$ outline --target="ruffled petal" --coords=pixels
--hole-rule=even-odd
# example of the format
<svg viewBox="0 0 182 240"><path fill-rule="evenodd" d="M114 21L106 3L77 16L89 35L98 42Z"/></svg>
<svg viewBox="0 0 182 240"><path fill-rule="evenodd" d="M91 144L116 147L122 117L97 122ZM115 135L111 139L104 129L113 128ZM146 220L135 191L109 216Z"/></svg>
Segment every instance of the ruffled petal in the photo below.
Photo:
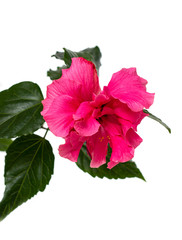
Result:
<svg viewBox="0 0 182 240"><path fill-rule="evenodd" d="M66 143L59 146L59 153L61 157L66 158L74 162L78 162L77 161L79 154L81 148L85 140L85 138L81 137L74 131L72 131L66 139Z"/></svg>
<svg viewBox="0 0 182 240"><path fill-rule="evenodd" d="M132 124L131 125L129 128L132 126L135 130L137 130L137 126L147 114L142 111L137 112L133 112L127 105L128 104L123 103L116 99L114 99L107 104L106 104L105 108L109 108L113 109L113 114L114 114L120 118L122 123L122 121L128 123L125 121L127 121Z"/></svg>
<svg viewBox="0 0 182 240"><path fill-rule="evenodd" d="M42 112L41 114L43 115L44 119L47 123L49 128L54 135L61 137L66 137L69 133L69 132L74 125L73 115L76 111L79 105L79 102L75 101L72 97L64 95L63 95L55 98L51 105L49 107L49 111ZM44 102L44 106L46 109L46 102Z"/></svg>
<svg viewBox="0 0 182 240"><path fill-rule="evenodd" d="M88 138L86 142L87 146L87 149L92 159L91 162L90 167L95 168L97 168L106 163L106 159L108 143L109 141L108 136L104 129L101 126L99 130L95 135L94 135Z"/></svg>
<svg viewBox="0 0 182 240"><path fill-rule="evenodd" d="M98 132L100 125L100 124L97 120L92 117L89 118L81 120L75 122L74 127L77 132L82 136L91 136Z"/></svg>
<svg viewBox="0 0 182 240"><path fill-rule="evenodd" d="M122 130L121 125L118 120L116 116L112 115L106 115L108 116L103 116L100 121L102 126L105 130L107 133L108 131L109 136L113 136L120 135L122 134Z"/></svg>
<svg viewBox="0 0 182 240"><path fill-rule="evenodd" d="M52 103L56 97L62 95L62 93L61 89L59 85L59 82L56 80L54 80L51 84L47 86L47 94L46 98L42 101L43 107L43 111L41 113L43 116L48 112L50 107Z"/></svg>
<svg viewBox="0 0 182 240"><path fill-rule="evenodd" d="M104 92L100 92L100 94L98 95L93 94L93 101L91 103L92 106L95 107L100 107L104 104L105 104L110 101L110 97L105 94Z"/></svg>
<svg viewBox="0 0 182 240"><path fill-rule="evenodd" d="M127 140L130 145L135 148L140 145L140 144L143 140L133 129L129 129L127 132L126 137Z"/></svg>
<svg viewBox="0 0 182 240"><path fill-rule="evenodd" d="M60 86L62 93L73 97L74 98L80 99L80 102L87 101L91 101L92 99L93 94L97 94L100 92L100 88L97 73L95 66L92 62L86 60L86 59L80 57L78 58L72 58L72 63L70 67L70 68L62 70L62 74L61 78L57 80Z"/></svg>
<svg viewBox="0 0 182 240"><path fill-rule="evenodd" d="M110 162L108 162L108 168L111 169L117 165L118 163L119 162L115 162L110 160Z"/></svg>
<svg viewBox="0 0 182 240"><path fill-rule="evenodd" d="M131 129L133 126L133 125L130 121L120 118L118 120L121 125L122 131L122 136L126 136L126 134L130 128Z"/></svg>
<svg viewBox="0 0 182 240"><path fill-rule="evenodd" d="M127 143L122 137L118 136L110 136L111 140L110 139L110 143L112 150L112 152L110 160L111 162L108 163L108 168L110 168L110 169L116 165L118 163L123 163L128 161L132 159L134 155L134 149L131 145L127 144ZM114 161L116 164L113 164Z"/></svg>
<svg viewBox="0 0 182 240"><path fill-rule="evenodd" d="M86 118L90 115L91 115L94 109L93 108L90 104L90 102L82 102L78 108L76 112L73 116L74 120L78 120Z"/></svg>
<svg viewBox="0 0 182 240"><path fill-rule="evenodd" d="M135 68L131 68L127 69L123 68L122 70L114 74L113 74L112 78L107 87L104 88L104 91L108 94L124 103L126 103L131 110L135 112L137 112L143 110L143 108L149 108L152 104L154 100L154 95L155 94L146 92L146 87L147 81L137 75L136 70Z"/></svg>

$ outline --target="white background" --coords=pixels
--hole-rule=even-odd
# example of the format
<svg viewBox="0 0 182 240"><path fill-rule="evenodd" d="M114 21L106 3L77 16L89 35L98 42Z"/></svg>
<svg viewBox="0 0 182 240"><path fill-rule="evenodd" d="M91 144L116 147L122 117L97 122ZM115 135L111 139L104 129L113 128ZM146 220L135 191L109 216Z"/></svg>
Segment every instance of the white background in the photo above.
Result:
<svg viewBox="0 0 182 240"><path fill-rule="evenodd" d="M137 67L138 74L148 80L148 92L156 92L155 101L150 111L166 122L172 129L171 136L162 126L148 118L144 119L137 131L144 140L135 153L135 161L148 182L137 179L113 180L94 178L78 169L74 163L60 157L57 150L59 145L63 141L49 133L47 137L53 145L56 158L55 163L55 172L45 192L39 194L18 208L0 223L0 238L4 240L17 239L21 240L40 239L89 240L93 239L98 240L120 239L127 240L154 240L169 239L182 240L181 220L182 222L181 191L182 187L181 126L182 115L181 111L182 87L182 36L181 32L182 14L181 1L173 0L151 0L102 1L96 0L88 1L74 0L66 1L18 0L0 1L0 90L3 90L20 81L33 81L40 85L45 97L46 85L51 83L45 72L50 68L54 69L63 62L50 57L58 50L61 51L63 47L77 51L98 45L102 52L102 66L100 70L100 82L102 86L108 83L113 73L124 67ZM3 173L5 153L0 153L0 197L3 196L4 186Z"/></svg>

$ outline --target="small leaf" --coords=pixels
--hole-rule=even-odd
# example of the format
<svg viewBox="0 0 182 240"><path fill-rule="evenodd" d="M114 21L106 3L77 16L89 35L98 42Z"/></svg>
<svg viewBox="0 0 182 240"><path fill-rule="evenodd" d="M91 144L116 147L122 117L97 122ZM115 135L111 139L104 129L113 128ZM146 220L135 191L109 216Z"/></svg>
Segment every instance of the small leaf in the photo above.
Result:
<svg viewBox="0 0 182 240"><path fill-rule="evenodd" d="M82 57L89 61L93 62L96 67L98 75L99 75L99 69L101 65L100 61L101 57L101 53L99 47L95 46L97 47L92 48L88 48L83 50L79 52L74 52L68 49L64 48L64 52L56 52L56 54L52 56L64 61L66 65L67 66L59 67L58 67L56 71L54 71L50 69L47 74L51 79L52 80L54 80L60 78L62 74L62 69L69 68L71 65L71 59L74 57Z"/></svg>
<svg viewBox="0 0 182 240"><path fill-rule="evenodd" d="M84 144L81 149L80 152L77 162L78 163L76 163L79 168L85 172L89 173L92 177L97 177L101 178L105 177L109 179L120 179L137 177L145 181L145 180L142 174L134 162L130 160L130 161L124 163L120 163L111 169L108 169L106 164L103 165L98 168L91 168L90 165L91 160L89 156L88 155L87 150L85 144ZM112 150L109 146L108 149L107 162L109 161L111 154Z"/></svg>
<svg viewBox="0 0 182 240"><path fill-rule="evenodd" d="M43 100L43 96L41 91L38 85L34 83L30 82L21 82L11 87L7 90L0 92L0 138L12 138L23 135L30 134L39 129L44 122L43 118L40 113L43 107L41 101Z"/></svg>
<svg viewBox="0 0 182 240"><path fill-rule="evenodd" d="M171 133L171 129L160 119L149 112L148 110L144 109L143 112L147 114L149 114L148 117L158 122L166 128L169 132L170 133Z"/></svg>
<svg viewBox="0 0 182 240"><path fill-rule="evenodd" d="M101 57L101 53L99 47L95 46L97 47L92 48L88 48L83 50L79 52L74 52L65 48L64 49L65 53L64 54L64 60L67 66L70 66L71 64L71 58L76 57L82 57L89 61L93 62L97 70L98 76L99 74L99 69L101 65L100 61Z"/></svg>
<svg viewBox="0 0 182 240"><path fill-rule="evenodd" d="M0 151L6 151L11 143L14 142L10 139L0 139Z"/></svg>
<svg viewBox="0 0 182 240"><path fill-rule="evenodd" d="M62 69L66 69L67 67L68 66L64 66L60 67L57 67L57 70L51 70L51 69L47 72L47 76L50 77L51 80L55 80L60 78L62 75Z"/></svg>
<svg viewBox="0 0 182 240"><path fill-rule="evenodd" d="M63 47L64 51L64 59L63 59L65 63L69 68L71 65L72 60L70 59L77 57L82 57L78 52L74 52L68 49L64 48ZM56 52L60 54L62 53Z"/></svg>
<svg viewBox="0 0 182 240"><path fill-rule="evenodd" d="M0 220L2 220L10 213L20 205L25 202L32 197L39 191L44 191L45 187L49 182L53 173L54 163L54 157L50 143L42 137L35 135L28 135L17 138L10 146L7 151L7 154L5 160L5 184L6 186L3 199L0 203Z"/></svg>
<svg viewBox="0 0 182 240"><path fill-rule="evenodd" d="M55 54L51 56L56 58L64 61L64 52L58 52L57 50L56 54Z"/></svg>

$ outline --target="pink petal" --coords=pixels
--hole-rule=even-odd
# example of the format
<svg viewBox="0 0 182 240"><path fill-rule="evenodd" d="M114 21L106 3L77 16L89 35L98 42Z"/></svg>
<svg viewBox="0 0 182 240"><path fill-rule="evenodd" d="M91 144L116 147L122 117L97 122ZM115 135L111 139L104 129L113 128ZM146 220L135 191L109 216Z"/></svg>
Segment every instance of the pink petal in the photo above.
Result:
<svg viewBox="0 0 182 240"><path fill-rule="evenodd" d="M91 103L92 106L95 107L100 107L110 101L110 97L105 94L106 93L100 92L100 94L98 95L93 94L93 101Z"/></svg>
<svg viewBox="0 0 182 240"><path fill-rule="evenodd" d="M90 115L92 114L93 108L90 104L90 102L82 102L78 108L76 112L73 117L75 119L73 120L78 120L86 118Z"/></svg>
<svg viewBox="0 0 182 240"><path fill-rule="evenodd" d="M108 163L108 168L111 169L117 165L119 163L117 162L111 161L109 162Z"/></svg>
<svg viewBox="0 0 182 240"><path fill-rule="evenodd" d="M44 116L49 109L54 99L58 96L62 95L62 92L60 87L58 81L54 80L56 81L54 81L49 85L47 87L47 97L42 101L43 107L44 107L42 112L40 113Z"/></svg>
<svg viewBox="0 0 182 240"><path fill-rule="evenodd" d="M109 141L108 136L104 129L101 127L100 126L99 132L92 136L88 138L86 144L87 142L87 147L88 151L91 156L92 160L90 166L90 167L95 168L97 168L106 163L106 159L108 143Z"/></svg>
<svg viewBox="0 0 182 240"><path fill-rule="evenodd" d="M60 156L68 159L74 162L76 162L78 158L80 150L85 140L85 138L81 137L74 131L72 131L66 139L66 143L62 145L59 146L59 152Z"/></svg>
<svg viewBox="0 0 182 240"><path fill-rule="evenodd" d="M82 136L91 136L98 132L100 125L100 124L97 120L92 117L78 121L76 121L74 127L77 132Z"/></svg>
<svg viewBox="0 0 182 240"><path fill-rule="evenodd" d="M62 70L62 77L55 81L58 81L63 94L65 94L81 100L81 102L84 101L91 101L92 99L93 94L98 94L100 91L99 83L97 73L95 66L92 62L86 60L86 59L79 57L81 58L72 58L72 63L70 68Z"/></svg>
<svg viewBox="0 0 182 240"><path fill-rule="evenodd" d="M110 168L114 167L113 163L112 162L118 163L121 162L126 162L132 159L134 155L134 148L127 144L127 143L122 137L118 136L111 136L111 140L110 143L112 150L112 152L110 160L111 162L108 163L108 168Z"/></svg>
<svg viewBox="0 0 182 240"><path fill-rule="evenodd" d="M120 118L118 120L121 125L122 131L122 136L125 136L129 129L130 129L134 126L133 125L130 121Z"/></svg>
<svg viewBox="0 0 182 240"><path fill-rule="evenodd" d="M106 115L108 116L103 116L101 119L101 124L105 130L106 131L107 131L110 136L120 135L122 134L122 130L121 125L118 120L116 116L114 115Z"/></svg>
<svg viewBox="0 0 182 240"><path fill-rule="evenodd" d="M76 111L79 105L79 102L75 101L72 97L64 95L63 95L56 97L52 103L49 107L49 111L43 111L42 114L44 118L44 119L47 123L49 128L54 135L61 137L66 137L69 133L74 124L73 117L73 115ZM46 102L44 102L44 106L46 109Z"/></svg>
<svg viewBox="0 0 182 240"><path fill-rule="evenodd" d="M126 138L128 142L131 146L135 148L140 145L140 144L143 140L142 139L133 129L129 129L126 135Z"/></svg>
<svg viewBox="0 0 182 240"><path fill-rule="evenodd" d="M103 107L103 108L101 116L108 115L114 115L114 113L115 113L113 108L111 108L106 105Z"/></svg>
<svg viewBox="0 0 182 240"><path fill-rule="evenodd" d="M98 119L105 115L113 115L114 113L113 109L109 107L105 106L104 105L103 109L101 108L95 108L92 115L94 118Z"/></svg>
<svg viewBox="0 0 182 240"><path fill-rule="evenodd" d="M101 109L100 108L96 108L93 110L92 117L96 119L100 118L102 114L101 113Z"/></svg>
<svg viewBox="0 0 182 240"><path fill-rule="evenodd" d="M133 112L126 104L121 102L118 100L115 99L106 105L106 107L109 107L113 109L113 113L122 119L130 122L135 130L136 130L137 126L147 114L142 111L137 112Z"/></svg>
<svg viewBox="0 0 182 240"><path fill-rule="evenodd" d="M146 87L147 81L137 75L136 70L135 68L131 68L127 69L124 68L118 72L114 74L113 74L112 78L107 87L104 88L104 92L105 92L115 98L120 100L121 102L126 103L131 110L135 112L143 110L143 108L149 108L152 104L154 100L154 94L153 94L146 92Z"/></svg>

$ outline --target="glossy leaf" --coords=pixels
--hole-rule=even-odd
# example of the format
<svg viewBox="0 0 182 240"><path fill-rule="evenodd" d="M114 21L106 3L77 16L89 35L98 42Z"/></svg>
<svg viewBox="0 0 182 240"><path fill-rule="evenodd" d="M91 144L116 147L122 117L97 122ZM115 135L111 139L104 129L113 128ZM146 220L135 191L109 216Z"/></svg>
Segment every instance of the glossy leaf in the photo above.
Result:
<svg viewBox="0 0 182 240"><path fill-rule="evenodd" d="M35 135L28 135L17 138L10 146L7 151L7 154L5 160L5 185L6 185L3 199L0 203L0 220L4 219L11 212L24 202L33 197L39 191L44 191L45 187L49 182L53 173L54 161L54 157L50 143L42 137Z"/></svg>
<svg viewBox="0 0 182 240"><path fill-rule="evenodd" d="M14 142L10 139L0 139L0 151L6 151L11 143Z"/></svg>
<svg viewBox="0 0 182 240"><path fill-rule="evenodd" d="M100 49L96 46L95 48L89 48L85 49L82 51L78 52L74 52L65 48L64 49L64 60L67 66L70 66L71 64L71 58L76 57L82 57L89 61L93 62L96 67L98 75L99 73L99 69L101 65L100 61L101 55ZM57 53L58 55L58 52Z"/></svg>
<svg viewBox="0 0 182 240"><path fill-rule="evenodd" d="M169 132L170 133L171 133L171 129L159 118L149 112L148 110L144 109L143 112L147 114L149 114L148 117L156 121L165 127Z"/></svg>
<svg viewBox="0 0 182 240"><path fill-rule="evenodd" d="M109 179L118 179L131 178L135 177L145 180L142 174L134 162L130 160L130 161L124 163L120 163L111 169L108 169L106 164L103 165L98 168L91 168L90 165L91 160L89 156L88 155L87 150L85 145L83 145L80 151L80 153L76 164L77 164L78 167L85 172L89 173L92 177L97 177L101 178L105 177ZM111 155L111 151L112 151L110 147L108 147L107 163L109 160Z"/></svg>
<svg viewBox="0 0 182 240"><path fill-rule="evenodd" d="M50 69L47 74L51 79L52 80L54 80L60 78L62 74L62 69L66 67L67 68L69 68L71 65L71 59L74 57L82 57L89 61L92 61L96 67L98 75L99 75L99 69L101 65L100 61L101 57L101 53L99 47L95 46L97 47L92 48L88 48L83 50L79 52L74 52L68 49L64 48L64 52L56 52L56 54L54 55L52 55L58 59L63 60L67 66L59 67L55 71Z"/></svg>
<svg viewBox="0 0 182 240"><path fill-rule="evenodd" d="M39 129L44 122L43 118L40 113L43 107L41 101L43 100L43 96L41 91L38 85L32 82L21 82L11 87L7 90L0 92L0 138L15 138L13 137L29 134L31 134L38 129Z"/></svg>

